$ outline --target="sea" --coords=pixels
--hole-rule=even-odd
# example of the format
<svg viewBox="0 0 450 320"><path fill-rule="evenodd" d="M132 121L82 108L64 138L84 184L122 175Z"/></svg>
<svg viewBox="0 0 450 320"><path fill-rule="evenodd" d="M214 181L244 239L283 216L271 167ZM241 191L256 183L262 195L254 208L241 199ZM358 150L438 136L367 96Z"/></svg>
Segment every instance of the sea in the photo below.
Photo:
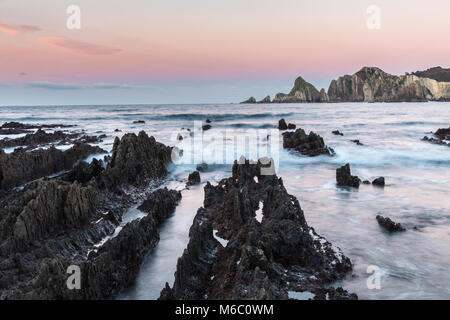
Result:
<svg viewBox="0 0 450 320"><path fill-rule="evenodd" d="M40 106L0 107L0 124L7 121L37 124L71 124L77 127L62 130L82 131L91 135L108 135L99 146L110 153L115 138L128 133L144 131L158 141L177 148L180 152L169 169L169 174L159 187L167 187L182 191L182 199L174 214L161 228L159 243L143 264L134 285L120 295L118 299L157 299L166 282L173 284L177 262L189 240L188 232L196 212L203 204L204 186L207 181L214 184L231 175L232 162L242 156L254 159L266 155L276 158L276 173L281 177L288 192L298 198L308 223L318 233L343 250L353 263L353 271L344 279L331 285L340 286L358 295L360 299L450 299L450 147L422 141L423 137L450 125L450 103L371 103L301 104L223 104ZM313 131L322 136L326 144L336 152L334 156L309 157L282 148L282 137L277 129L281 117L308 132ZM336 187L336 169L347 163L351 164L352 174L369 181L381 176L386 178L386 186L382 188L371 185L361 185L359 189ZM389 234L379 226L376 220L377 215L387 216L407 227L407 232ZM202 184L186 188L187 177L201 161L209 164L208 171L201 173ZM126 222L143 217L133 206L125 215ZM212 128L204 132L201 128L209 119ZM85 160L91 161L104 155L94 155ZM332 130L339 130L344 136L333 135ZM362 145L358 145L350 140L359 140ZM139 119L146 123L133 123ZM65 149L71 146L56 146Z"/></svg>

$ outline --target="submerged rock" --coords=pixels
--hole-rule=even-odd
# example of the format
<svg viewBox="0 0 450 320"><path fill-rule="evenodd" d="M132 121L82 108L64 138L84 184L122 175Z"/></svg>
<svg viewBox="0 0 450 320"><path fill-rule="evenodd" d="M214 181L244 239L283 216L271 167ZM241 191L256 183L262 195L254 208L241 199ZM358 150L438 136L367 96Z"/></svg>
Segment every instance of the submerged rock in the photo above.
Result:
<svg viewBox="0 0 450 320"><path fill-rule="evenodd" d="M57 128L71 128L76 126L74 125L54 124L45 124L41 125L37 124L25 124L17 122L6 122L0 127L3 129L23 129L28 130L32 129Z"/></svg>
<svg viewBox="0 0 450 320"><path fill-rule="evenodd" d="M437 130L434 134L436 136L440 139L443 140L450 140L450 127L448 128L441 128Z"/></svg>
<svg viewBox="0 0 450 320"><path fill-rule="evenodd" d="M405 231L407 230L399 223L396 223L389 218L388 217L384 217L380 215L377 215L376 219L381 227L390 232L394 232Z"/></svg>
<svg viewBox="0 0 450 320"><path fill-rule="evenodd" d="M178 261L173 288L168 285L162 290L160 299L219 299L288 299L288 291L308 291L318 294L331 282L342 278L352 267L350 260L336 247L320 236L306 223L303 212L297 199L288 194L280 178L261 174L262 163L252 164L244 160L234 164L232 177L223 180L216 186L206 183L204 207L199 209L189 233L190 239L186 249ZM340 297L357 298L343 291Z"/></svg>
<svg viewBox="0 0 450 320"><path fill-rule="evenodd" d="M283 147L286 149L292 149L297 151L304 155L312 157L322 155L334 155L334 150L326 146L322 137L312 131L308 136L303 129L299 128L294 132L287 132L283 133Z"/></svg>
<svg viewBox="0 0 450 320"><path fill-rule="evenodd" d="M287 129L291 130L295 130L296 129L296 125L291 123L289 123Z"/></svg>
<svg viewBox="0 0 450 320"><path fill-rule="evenodd" d="M356 145L361 146L364 144L359 141L361 140L352 140L350 141L356 144Z"/></svg>
<svg viewBox="0 0 450 320"><path fill-rule="evenodd" d="M336 170L336 177L337 185L340 186L345 186L359 188L360 183L360 179L356 176L352 176L351 173L350 164L347 164Z"/></svg>
<svg viewBox="0 0 450 320"><path fill-rule="evenodd" d="M331 132L335 135L343 136L345 135L338 130L335 130Z"/></svg>
<svg viewBox="0 0 450 320"><path fill-rule="evenodd" d="M199 171L195 171L191 173L190 173L188 177L188 179L187 186L191 186L195 185L200 184L201 180Z"/></svg>
<svg viewBox="0 0 450 320"><path fill-rule="evenodd" d="M213 127L211 125L207 124L202 126L202 130L205 131L209 130Z"/></svg>
<svg viewBox="0 0 450 320"><path fill-rule="evenodd" d="M147 123L143 120L137 120L132 122L134 123L132 124L143 124Z"/></svg>
<svg viewBox="0 0 450 320"><path fill-rule="evenodd" d="M208 164L203 162L203 163L197 165L196 170L200 172L204 172L208 171L209 166L208 165Z"/></svg>

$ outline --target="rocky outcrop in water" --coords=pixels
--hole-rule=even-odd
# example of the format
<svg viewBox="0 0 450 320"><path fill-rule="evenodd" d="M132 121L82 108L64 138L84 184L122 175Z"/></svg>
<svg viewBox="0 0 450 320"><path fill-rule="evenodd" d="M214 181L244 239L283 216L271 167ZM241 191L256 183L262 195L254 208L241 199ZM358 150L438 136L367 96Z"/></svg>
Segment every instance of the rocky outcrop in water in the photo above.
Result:
<svg viewBox="0 0 450 320"><path fill-rule="evenodd" d="M450 147L450 127L448 128L441 128L437 130L434 134L435 137L430 137L426 136L421 140L426 141L435 144L442 145L446 145Z"/></svg>
<svg viewBox="0 0 450 320"><path fill-rule="evenodd" d="M285 120L286 119L281 119L279 120L278 129L283 131L288 129L288 126Z"/></svg>
<svg viewBox="0 0 450 320"><path fill-rule="evenodd" d="M406 231L406 230L400 223L396 223L389 218L388 217L384 217L380 215L377 215L376 219L381 227L382 227L389 232L393 232Z"/></svg>
<svg viewBox="0 0 450 320"><path fill-rule="evenodd" d="M294 132L287 132L283 133L283 148L288 149L292 149L297 151L304 155L312 157L322 155L333 155L334 153L333 149L325 145L323 138L319 135L313 132L307 134L303 129L299 128Z"/></svg>
<svg viewBox="0 0 450 320"><path fill-rule="evenodd" d="M372 184L378 186L385 186L385 178L383 177L378 177L380 178L375 178L377 179L373 180Z"/></svg>
<svg viewBox="0 0 450 320"><path fill-rule="evenodd" d="M191 186L195 185L200 184L201 180L199 171L193 171L195 172L190 173L188 177L188 181L186 185L189 186Z"/></svg>
<svg viewBox="0 0 450 320"><path fill-rule="evenodd" d="M252 104L257 103L256 99L254 97L250 97L250 98L240 103L243 104Z"/></svg>
<svg viewBox="0 0 450 320"><path fill-rule="evenodd" d="M335 135L343 136L345 135L338 130L335 130L331 132Z"/></svg>
<svg viewBox="0 0 450 320"><path fill-rule="evenodd" d="M392 75L387 73L376 67L364 67L359 71L352 75L344 75L331 82L327 93L324 88L319 91L311 84L305 81L302 77L298 77L295 82L293 88L289 94L278 93L273 100L274 103L280 103L351 102L413 102L436 101L450 101L450 80L444 82L436 79L447 79L448 74L448 70L438 70L424 73L408 74L401 76ZM254 102L245 102L248 103L256 103L256 99Z"/></svg>
<svg viewBox="0 0 450 320"><path fill-rule="evenodd" d="M48 149L41 149L29 152L23 149L16 149L14 152L7 154L2 150L0 150L0 189L8 189L36 179L57 173L62 171L71 169L76 162L87 157L92 154L101 154L107 152L98 147L82 143L76 143L73 147L65 151L59 150L52 146Z"/></svg>
<svg viewBox="0 0 450 320"><path fill-rule="evenodd" d="M1 128L6 129L22 129L26 130L37 129L42 129L46 128L50 129L59 128L70 128L75 127L75 125L55 124L45 124L41 125L37 124L27 124L16 122L12 121L14 122L5 122L1 127Z"/></svg>
<svg viewBox="0 0 450 320"><path fill-rule="evenodd" d="M120 139L117 137L114 142L112 159L107 168L105 176L105 183L109 186L115 187L124 184L132 185L137 187L146 185L151 180L164 177L167 173L166 167L171 161L171 156L172 148L164 145L156 141L154 137L150 137L142 130L138 135L132 134L126 134Z"/></svg>
<svg viewBox="0 0 450 320"><path fill-rule="evenodd" d="M256 103L265 104L271 103L271 99L269 95L267 96L261 100Z"/></svg>
<svg viewBox="0 0 450 320"><path fill-rule="evenodd" d="M42 145L68 139L78 138L79 134L67 134L61 131L57 131L53 133L46 133L43 129L39 129L34 133L30 133L22 137L14 139L10 139L6 138L0 140L0 148L5 148L21 146L28 146L35 147L39 145Z"/></svg>
<svg viewBox="0 0 450 320"><path fill-rule="evenodd" d="M337 184L338 186L359 188L360 183L360 179L356 176L352 176L351 173L350 164L347 164L336 170L336 178Z"/></svg>
<svg viewBox="0 0 450 320"><path fill-rule="evenodd" d="M316 102L325 102L329 100L325 92L320 92L311 84L305 81L302 77L298 77L295 81L293 89L291 90L289 94L279 93L276 95L273 101L275 103L293 103Z"/></svg>
<svg viewBox="0 0 450 320"><path fill-rule="evenodd" d="M275 176L261 175L262 163L252 164L243 160L234 164L232 177L222 180L216 187L208 183L205 187L204 207L199 209L190 230L189 244L177 264L174 283L172 288L167 284L161 294L161 299L243 299L288 299L288 291L307 291L319 294L326 284L341 278L352 269L351 261L336 247L320 236L306 223L303 212L297 199L287 193L282 181ZM343 290L341 298L357 298Z"/></svg>

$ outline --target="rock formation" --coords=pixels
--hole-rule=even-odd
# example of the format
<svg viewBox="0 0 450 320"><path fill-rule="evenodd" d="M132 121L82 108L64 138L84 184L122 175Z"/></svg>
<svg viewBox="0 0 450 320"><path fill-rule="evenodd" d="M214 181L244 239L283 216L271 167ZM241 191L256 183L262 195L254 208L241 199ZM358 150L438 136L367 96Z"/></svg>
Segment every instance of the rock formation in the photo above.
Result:
<svg viewBox="0 0 450 320"><path fill-rule="evenodd" d="M90 164L78 162L71 171L55 179L32 182L17 190L5 190L0 196L0 299L111 299L133 282L145 257L155 246L159 240L158 226L172 214L181 196L180 192L159 189L148 195L138 210L148 213L143 218L121 225L122 216L126 209L144 197L146 188L144 182L159 178L167 172L166 166L170 161L170 148L158 143L142 131L138 136L131 134L115 141L112 158L104 158L109 162L105 169L102 161L95 160ZM81 272L81 290L69 290L66 283L69 276L67 272L69 266L78 266ZM81 149L70 151L65 157L72 159L75 155L84 153ZM64 163L64 158L55 158L60 162ZM137 192L127 193L132 187ZM50 148L52 156L56 149ZM6 173L10 176L10 171L0 171ZM48 159L56 160L47 154Z"/></svg>
<svg viewBox="0 0 450 320"><path fill-rule="evenodd" d="M253 97L251 97L247 100L240 103L243 104L252 104L257 103L256 99Z"/></svg>
<svg viewBox="0 0 450 320"><path fill-rule="evenodd" d="M433 67L435 68L431 68L424 71L417 71L412 74L422 78L428 78L433 79L440 82L450 82L450 69L446 69L441 67Z"/></svg>
<svg viewBox="0 0 450 320"><path fill-rule="evenodd" d="M273 101L275 103L292 103L315 102L324 102L328 101L328 97L326 97L326 92L321 93L311 84L305 81L302 77L298 77L295 81L293 89L291 90L289 94L279 93L276 95Z"/></svg>
<svg viewBox="0 0 450 320"><path fill-rule="evenodd" d="M59 150L52 146L48 149L41 149L29 152L23 149L16 149L14 152L7 154L2 150L0 150L0 189L8 189L36 179L66 170L71 169L76 162L85 158L92 154L99 154L107 152L96 146L95 147L84 143L76 143L73 147L65 151Z"/></svg>
<svg viewBox="0 0 450 320"><path fill-rule="evenodd" d="M385 178L383 177L378 177L380 178L376 178L372 183L373 185L380 186L385 186Z"/></svg>
<svg viewBox="0 0 450 320"><path fill-rule="evenodd" d="M356 176L352 176L351 173L350 164L347 164L336 170L336 178L337 184L338 186L351 187L359 188L360 183L360 179Z"/></svg>
<svg viewBox="0 0 450 320"><path fill-rule="evenodd" d="M441 128L437 130L433 135L437 138L432 137L428 137L426 136L421 140L426 141L427 141L434 144L445 145L449 146L450 148L450 127L448 128Z"/></svg>
<svg viewBox="0 0 450 320"><path fill-rule="evenodd" d="M450 98L450 83L442 82L426 78L420 78L414 75L396 76L387 73L378 68L372 67L365 67L353 75L346 75L331 82L328 93L331 102L416 102L434 100L446 100Z"/></svg>
<svg viewBox="0 0 450 320"><path fill-rule="evenodd" d="M331 132L335 135L343 136L345 135L338 130L335 130Z"/></svg>
<svg viewBox="0 0 450 320"><path fill-rule="evenodd" d="M199 171L195 171L191 173L190 173L188 177L188 179L187 186L191 186L195 185L200 184L201 180Z"/></svg>
<svg viewBox="0 0 450 320"><path fill-rule="evenodd" d="M190 237L188 245L178 262L172 289L167 283L161 294L161 299L239 299L288 299L288 291L309 291L324 299L327 292L337 293L328 296L345 299L356 299L356 295L350 294L344 290L324 287L328 284L345 276L352 268L350 260L336 247L320 236L306 223L303 212L297 199L288 194L280 178L261 174L262 163L252 164L244 160L234 164L232 177L222 180L216 187L208 183L205 187L204 207L199 209L189 233Z"/></svg>
<svg viewBox="0 0 450 320"><path fill-rule="evenodd" d="M400 223L396 223L391 220L390 218L377 215L376 219L381 227L382 227L389 232L393 232L406 231L406 230Z"/></svg>
<svg viewBox="0 0 450 320"><path fill-rule="evenodd" d="M333 155L334 153L333 149L325 145L323 138L312 131L308 136L303 129L299 128L294 132L287 132L283 133L283 148L296 150L297 151L304 155L314 157L312 156L327 155Z"/></svg>
<svg viewBox="0 0 450 320"><path fill-rule="evenodd" d="M257 102L258 103L262 104L266 104L271 103L271 99L269 95L267 96L263 99Z"/></svg>
<svg viewBox="0 0 450 320"><path fill-rule="evenodd" d="M288 129L288 126L285 120L286 119L281 119L279 120L278 129L283 131Z"/></svg>

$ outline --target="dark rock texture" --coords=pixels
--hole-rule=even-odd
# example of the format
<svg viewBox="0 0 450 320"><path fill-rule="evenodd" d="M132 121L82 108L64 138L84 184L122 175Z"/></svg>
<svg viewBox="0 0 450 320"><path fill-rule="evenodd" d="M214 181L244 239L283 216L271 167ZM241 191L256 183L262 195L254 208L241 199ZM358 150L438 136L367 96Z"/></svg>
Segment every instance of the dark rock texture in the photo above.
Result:
<svg viewBox="0 0 450 320"><path fill-rule="evenodd" d="M337 185L339 186L343 186L359 188L360 183L360 179L356 176L352 176L350 166L351 165L347 164L336 170L336 177Z"/></svg>
<svg viewBox="0 0 450 320"><path fill-rule="evenodd" d="M318 294L324 290L326 284L341 278L352 269L351 261L340 250L321 237L306 223L303 212L297 199L287 193L282 181L275 176L261 175L261 163L251 164L247 161L234 164L232 177L222 180L216 187L208 183L205 187L204 207L199 209L190 230L190 241L182 256L178 261L174 284L172 288L167 284L161 293L161 299L288 299L288 291L309 291ZM342 298L356 298L356 296L340 290Z"/></svg>
<svg viewBox="0 0 450 320"><path fill-rule="evenodd" d="M195 185L200 184L201 180L199 171L195 171L191 173L190 173L188 177L188 179L187 186L191 186Z"/></svg>
<svg viewBox="0 0 450 320"><path fill-rule="evenodd" d="M449 141L450 141L450 127L448 128L441 128L437 130L434 134L434 136L437 138L431 137L430 138L426 136L421 140L426 141L435 144L442 145L446 145L450 147L450 142L446 142Z"/></svg>
<svg viewBox="0 0 450 320"><path fill-rule="evenodd" d="M335 130L331 132L335 135L343 136L345 135L338 130Z"/></svg>
<svg viewBox="0 0 450 320"><path fill-rule="evenodd" d="M10 139L6 138L0 140L0 148L5 148L21 146L35 146L42 145L66 139L71 139L79 136L79 134L67 134L61 131L57 131L53 133L46 133L43 129L39 129L34 133L30 133L22 137L14 139Z"/></svg>
<svg viewBox="0 0 450 320"><path fill-rule="evenodd" d="M87 157L92 154L96 154L107 153L99 147L95 147L82 143L76 143L73 147L65 151L59 150L52 146L48 149L41 149L29 152L22 149L16 149L14 152L7 154L2 150L0 150L0 189L9 189L20 185L27 182L65 170L71 169L76 162Z"/></svg>
<svg viewBox="0 0 450 320"><path fill-rule="evenodd" d="M326 146L322 137L312 131L308 136L303 129L299 128L294 132L287 132L283 133L283 147L286 149L292 149L297 151L304 155L314 157L312 156L327 155L334 155L334 150Z"/></svg>
<svg viewBox="0 0 450 320"><path fill-rule="evenodd" d="M419 77L433 79L440 82L450 82L450 69L448 69L440 67L433 67L435 68L431 68L424 71L419 71L413 72L413 74Z"/></svg>
<svg viewBox="0 0 450 320"><path fill-rule="evenodd" d="M350 141L356 144L356 145L360 146L365 145L359 141L361 140L355 139L357 140L352 140Z"/></svg>
<svg viewBox="0 0 450 320"><path fill-rule="evenodd" d="M198 164L196 168L196 170L200 172L204 172L208 171L209 167L207 163L200 163L202 164Z"/></svg>
<svg viewBox="0 0 450 320"><path fill-rule="evenodd" d="M143 197L146 188L136 189L135 183L159 177L166 172L166 166L170 160L170 149L142 133L138 136L132 134L115 143L111 160L106 170L102 161L95 160L90 164L78 162L71 171L56 179L28 183L21 190L10 190L0 195L0 299L106 299L113 298L121 291L133 282L145 257L155 246L159 240L158 228L173 212L182 195L178 192L160 189L148 195L139 209L147 213L145 217L120 226L124 211ZM81 273L81 290L68 290L66 283L69 276L66 268L71 265L79 266ZM131 170L135 161L139 161L154 169ZM135 193L115 192L122 186L128 190L135 188ZM121 168L122 179L117 178L117 168ZM70 152L80 154L82 150ZM121 185L112 185L116 181ZM111 164L114 158L115 164Z"/></svg>
<svg viewBox="0 0 450 320"><path fill-rule="evenodd" d="M376 179L372 182L373 185L380 186L385 186L385 179L384 177L380 177Z"/></svg>
<svg viewBox="0 0 450 320"><path fill-rule="evenodd" d="M406 230L400 223L396 223L391 220L390 218L381 216L382 215L377 215L377 217L376 218L380 226L382 227L389 232L393 232L406 231Z"/></svg>
<svg viewBox="0 0 450 320"><path fill-rule="evenodd" d="M279 120L278 129L283 131L288 129L288 126L285 120L286 119L281 119Z"/></svg>
<svg viewBox="0 0 450 320"><path fill-rule="evenodd" d="M147 123L143 120L137 120L133 121L133 124L143 124Z"/></svg>
<svg viewBox="0 0 450 320"><path fill-rule="evenodd" d="M202 130L205 131L209 130L213 127L211 125L207 124L202 126Z"/></svg>
<svg viewBox="0 0 450 320"><path fill-rule="evenodd" d="M106 170L104 182L109 186L119 186L123 184L129 184L137 187L146 185L151 180L164 177L167 173L166 167L171 161L171 156L172 148L166 146L157 142L154 137L149 137L143 130L137 135L132 133L126 134L120 139L116 137L113 148L113 154L110 162Z"/></svg>
<svg viewBox="0 0 450 320"><path fill-rule="evenodd" d="M295 130L296 129L296 125L291 123L290 124L289 122L288 127L287 129L291 130Z"/></svg>
<svg viewBox="0 0 450 320"><path fill-rule="evenodd" d="M18 129L29 130L33 129L56 128L71 128L76 126L74 125L54 124L46 124L42 125L36 124L25 124L17 122L5 122L1 127L1 128L6 129Z"/></svg>

